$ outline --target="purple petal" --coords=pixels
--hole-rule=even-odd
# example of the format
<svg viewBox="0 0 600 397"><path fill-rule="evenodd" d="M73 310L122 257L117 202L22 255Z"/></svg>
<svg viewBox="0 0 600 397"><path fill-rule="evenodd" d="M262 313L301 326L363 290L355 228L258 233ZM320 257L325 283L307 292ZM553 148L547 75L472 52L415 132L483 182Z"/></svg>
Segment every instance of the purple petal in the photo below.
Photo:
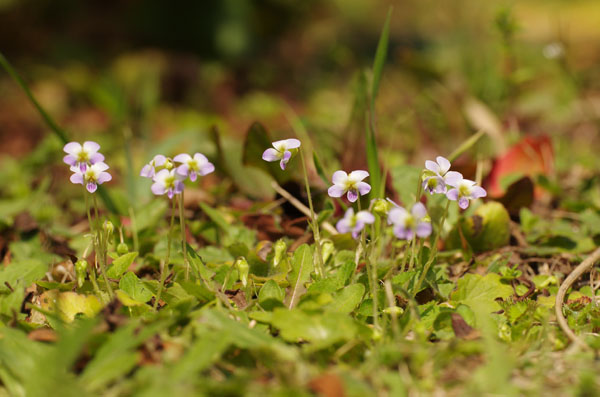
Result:
<svg viewBox="0 0 600 397"><path fill-rule="evenodd" d="M418 220L422 219L423 218L427 215L427 212L425 206L420 202L416 202L413 206L411 210L412 215Z"/></svg>
<svg viewBox="0 0 600 397"><path fill-rule="evenodd" d="M358 199L358 192L354 189L349 189L347 193L347 197L350 202L353 203Z"/></svg>
<svg viewBox="0 0 600 397"><path fill-rule="evenodd" d="M151 186L151 190L153 194L157 195L161 195L165 194L166 190L165 186L163 184L159 183L155 183Z"/></svg>
<svg viewBox="0 0 600 397"><path fill-rule="evenodd" d="M83 145L83 150L88 153L95 153L99 151L100 147L101 146L97 143L92 141L85 141Z"/></svg>
<svg viewBox="0 0 600 397"><path fill-rule="evenodd" d="M71 175L70 180L73 184L82 184L83 186L84 181L83 174L79 173L75 173Z"/></svg>
<svg viewBox="0 0 600 397"><path fill-rule="evenodd" d="M266 161L271 162L279 160L280 156L278 151L272 148L268 148L270 149L267 149L263 152L262 159Z"/></svg>
<svg viewBox="0 0 600 397"><path fill-rule="evenodd" d="M365 224L361 222L357 222L353 230L352 231L352 235L354 239L356 239L358 238L360 233L364 228Z"/></svg>
<svg viewBox="0 0 600 397"><path fill-rule="evenodd" d="M360 195L364 195L370 192L371 188L371 186L367 183L363 182L359 182L357 185L358 190L360 194Z"/></svg>
<svg viewBox="0 0 600 397"><path fill-rule="evenodd" d="M430 160L426 160L425 164L425 168L437 174L441 173L440 172L440 166L435 162Z"/></svg>
<svg viewBox="0 0 600 397"><path fill-rule="evenodd" d="M169 190L168 188L167 195L169 199L172 199L174 195L173 189L171 187Z"/></svg>
<svg viewBox="0 0 600 397"><path fill-rule="evenodd" d="M109 181L112 180L112 176L109 173L105 172L101 172L98 177L97 180L98 183L101 184Z"/></svg>
<svg viewBox="0 0 600 397"><path fill-rule="evenodd" d="M388 214L388 223L398 224L403 223L405 223L402 221L406 218L407 214L407 210L401 207L396 207L392 209L391 209Z"/></svg>
<svg viewBox="0 0 600 397"><path fill-rule="evenodd" d="M142 169L140 173L140 176L144 177L151 178L154 176L155 172L154 167L150 166L152 165L146 164Z"/></svg>
<svg viewBox="0 0 600 397"><path fill-rule="evenodd" d="M447 159L441 156L438 156L436 159L437 163L439 166L440 170L440 174L444 175L445 174L448 172L451 166L450 161Z"/></svg>
<svg viewBox="0 0 600 397"><path fill-rule="evenodd" d="M335 184L328 188L328 195L331 197L342 197L346 190L343 186L338 184Z"/></svg>
<svg viewBox="0 0 600 397"><path fill-rule="evenodd" d="M350 232L350 222L348 219L344 218L342 218L342 219L338 221L336 225L336 230L337 228L338 232L342 234Z"/></svg>
<svg viewBox="0 0 600 397"><path fill-rule="evenodd" d="M181 154L179 154L173 158L173 161L182 163L186 163L192 159L192 158L189 154L183 153Z"/></svg>
<svg viewBox="0 0 600 397"><path fill-rule="evenodd" d="M71 143L67 143L63 148L63 151L69 154L73 154L80 151L82 147L80 143L76 142L69 142Z"/></svg>
<svg viewBox="0 0 600 397"><path fill-rule="evenodd" d="M96 183L92 182L88 182L90 183L87 183L86 188L90 193L94 193L97 189L97 187Z"/></svg>
<svg viewBox="0 0 600 397"><path fill-rule="evenodd" d="M98 163L103 162L105 158L101 153L93 153L90 158L90 162L92 165Z"/></svg>
<svg viewBox="0 0 600 397"><path fill-rule="evenodd" d="M155 167L156 166L161 166L166 162L166 158L164 155L158 154L159 155L155 155L153 159Z"/></svg>
<svg viewBox="0 0 600 397"><path fill-rule="evenodd" d="M189 176L191 181L194 182L195 182L197 178L197 174L196 171L191 170Z"/></svg>
<svg viewBox="0 0 600 397"><path fill-rule="evenodd" d="M357 220L362 223L368 224L372 224L375 220L375 219L374 215L367 211L359 211L356 216Z"/></svg>
<svg viewBox="0 0 600 397"><path fill-rule="evenodd" d="M464 197L462 197L458 200L458 204L460 208L464 210L464 209L468 208L469 204L469 202L468 198Z"/></svg>
<svg viewBox="0 0 600 397"><path fill-rule="evenodd" d="M333 172L332 179L333 184L344 185L348 178L348 174L344 171L340 170Z"/></svg>
<svg viewBox="0 0 600 397"><path fill-rule="evenodd" d="M445 174L445 175L443 179L446 184L455 187L457 187L459 183L463 180L463 176L461 173L454 171L450 171Z"/></svg>
<svg viewBox="0 0 600 397"><path fill-rule="evenodd" d="M393 229L394 235L399 239L408 239L408 230L402 225L396 225Z"/></svg>
<svg viewBox="0 0 600 397"><path fill-rule="evenodd" d="M74 166L77 162L77 157L76 157L73 155L69 154L63 157L63 161L67 164L71 166Z"/></svg>
<svg viewBox="0 0 600 397"><path fill-rule="evenodd" d="M476 199L481 197L485 197L488 195L487 194L486 190L479 186L474 186L471 191L470 197L473 199Z"/></svg>
<svg viewBox="0 0 600 397"><path fill-rule="evenodd" d="M82 173L86 172L87 168L87 164L88 163L83 162L79 163L79 168Z"/></svg>
<svg viewBox="0 0 600 397"><path fill-rule="evenodd" d="M282 158L280 162L280 166L282 170L285 170L286 166L290 159L292 154L291 153L290 151L285 151Z"/></svg>
<svg viewBox="0 0 600 397"><path fill-rule="evenodd" d="M193 157L194 160L199 164L203 164L208 162L208 160L206 156L201 153L195 153Z"/></svg>
<svg viewBox="0 0 600 397"><path fill-rule="evenodd" d="M454 188L446 192L446 197L450 200L455 201L459 200L458 199L459 194L458 189Z"/></svg>
<svg viewBox="0 0 600 397"><path fill-rule="evenodd" d="M418 237L423 238L427 237L431 234L432 230L432 226L431 223L427 222L422 222L417 224L416 230L416 234Z"/></svg>
<svg viewBox="0 0 600 397"><path fill-rule="evenodd" d="M301 142L297 139L292 138L284 141L287 149L295 149L300 147L301 146Z"/></svg>
<svg viewBox="0 0 600 397"><path fill-rule="evenodd" d="M185 186L183 182L179 180L178 180L174 182L174 191L177 195L178 194L184 191Z"/></svg>
<svg viewBox="0 0 600 397"><path fill-rule="evenodd" d="M187 164L183 164L179 166L178 166L176 170L177 174L181 175L182 176L188 176L190 170L188 165Z"/></svg>
<svg viewBox="0 0 600 397"><path fill-rule="evenodd" d="M213 172L214 172L215 168L215 167L212 163L208 162L207 163L201 166L199 170L200 175L204 176Z"/></svg>

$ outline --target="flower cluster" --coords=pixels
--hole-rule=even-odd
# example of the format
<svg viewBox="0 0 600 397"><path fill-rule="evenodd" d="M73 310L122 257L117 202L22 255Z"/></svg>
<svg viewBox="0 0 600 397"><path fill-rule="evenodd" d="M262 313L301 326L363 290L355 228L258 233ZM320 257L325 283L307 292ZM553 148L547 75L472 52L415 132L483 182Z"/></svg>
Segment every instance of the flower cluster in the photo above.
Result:
<svg viewBox="0 0 600 397"><path fill-rule="evenodd" d="M355 214L353 209L349 208L342 219L338 221L336 225L336 229L341 233L351 233L354 239L358 238L360 232L362 231L366 224L371 224L375 221L375 217L370 212L366 211L360 211Z"/></svg>
<svg viewBox="0 0 600 397"><path fill-rule="evenodd" d="M430 222L427 218L427 212L425 207L421 202L417 202L412 207L409 213L404 207L396 206L389 211L388 216L388 223L392 225L394 234L398 239L412 240L415 235L420 238L426 238L432 233L432 226Z"/></svg>
<svg viewBox="0 0 600 397"><path fill-rule="evenodd" d="M425 163L426 170L423 175L423 188L432 194L437 193L446 195L449 200L457 201L460 208L464 209L468 208L470 200L484 197L488 194L482 187L477 186L475 182L464 178L459 172L453 171L449 171L451 166L450 161L439 155L435 162L428 160Z"/></svg>
<svg viewBox="0 0 600 397"><path fill-rule="evenodd" d="M97 190L97 186L112 179L112 176L106 171L110 167L103 162L105 157L99 152L100 146L97 142L87 141L82 144L75 142L71 142L66 144L63 149L66 154L62 160L70 166L70 170L74 173L70 176L70 181L75 184L82 184L91 194Z"/></svg>
<svg viewBox="0 0 600 397"><path fill-rule="evenodd" d="M151 187L151 191L156 195L162 195L166 194L171 200L175 194L183 193L184 187L184 180L189 177L192 182L196 181L198 175L203 176L213 172L215 169L214 165L201 153L195 153L193 157L188 154L179 154L172 159L160 154L156 155L151 161L142 168L140 175L152 179L154 183Z"/></svg>

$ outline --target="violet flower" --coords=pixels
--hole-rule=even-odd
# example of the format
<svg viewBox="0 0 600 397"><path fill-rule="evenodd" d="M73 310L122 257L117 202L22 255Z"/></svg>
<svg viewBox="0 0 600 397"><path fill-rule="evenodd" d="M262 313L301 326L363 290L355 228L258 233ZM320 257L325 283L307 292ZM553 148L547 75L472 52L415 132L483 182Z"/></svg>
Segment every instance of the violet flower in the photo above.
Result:
<svg viewBox="0 0 600 397"><path fill-rule="evenodd" d="M348 175L345 171L339 170L333 173L332 179L333 185L328 190L329 197L342 197L347 191L347 197L349 201L353 203L357 200L359 195L364 195L370 192L371 186L367 183L361 181L370 175L368 172L363 170L357 170L353 171Z"/></svg>
<svg viewBox="0 0 600 397"><path fill-rule="evenodd" d="M451 164L449 160L441 156L438 156L435 162L428 160L425 163L426 172L424 173L423 188L431 194L438 193L446 193L447 189L447 182L448 178L455 178L460 173L453 171L449 171Z"/></svg>
<svg viewBox="0 0 600 397"><path fill-rule="evenodd" d="M402 207L395 207L390 210L388 216L388 223L393 224L393 231L395 236L400 239L411 240L416 236L422 238L428 237L432 231L432 227L431 223L425 220L427 213L425 206L422 203L418 202L412 206L410 213Z"/></svg>
<svg viewBox="0 0 600 397"><path fill-rule="evenodd" d="M375 220L374 216L367 211L360 211L354 215L354 209L349 208L342 219L338 221L336 225L336 229L341 233L352 233L353 238L358 238L360 232L362 231L366 224L372 224Z"/></svg>
<svg viewBox="0 0 600 397"><path fill-rule="evenodd" d="M466 179L459 173L456 174L459 174L448 179L446 183L454 188L447 191L446 195L448 199L459 202L457 203L462 210L468 208L470 201L479 198L487 196L486 190L481 187L476 185L476 182Z"/></svg>
<svg viewBox="0 0 600 397"><path fill-rule="evenodd" d="M97 153L101 146L97 143L92 141L85 141L82 146L79 142L69 142L63 147L63 151L68 154L62 159L66 164L80 168L81 172L85 172L88 165L92 165L104 161L104 157L101 153Z"/></svg>
<svg viewBox="0 0 600 397"><path fill-rule="evenodd" d="M272 143L273 147L265 150L262 155L262 159L269 162L280 161L280 166L282 170L285 170L287 164L292 157L297 151L297 149L301 146L301 142L297 139L293 139L280 140Z"/></svg>
<svg viewBox="0 0 600 397"><path fill-rule="evenodd" d="M143 167L140 173L140 176L149 178L153 178L156 173L156 168L163 166L167 162L167 158L163 155L159 154L154 156L154 158L147 164Z"/></svg>
<svg viewBox="0 0 600 397"><path fill-rule="evenodd" d="M184 189L184 185L183 180L185 177L178 174L174 168L170 170L166 169L160 170L153 178L154 183L151 187L151 191L156 195L162 195L166 193L170 200L176 194L181 193Z"/></svg>
<svg viewBox="0 0 600 397"><path fill-rule="evenodd" d="M205 155L196 152L193 157L188 154L179 154L173 158L174 161L182 164L177 167L177 173L182 176L187 177L188 175L192 182L196 181L198 173L199 175L204 176L210 173L214 172L215 168L213 164L209 162Z"/></svg>
<svg viewBox="0 0 600 397"><path fill-rule="evenodd" d="M69 169L75 173L70 177L70 181L75 184L83 184L90 193L94 193L97 189L97 185L110 181L112 177L108 172L104 172L110 167L108 165L102 162L98 162L88 166L83 171L80 166L74 165Z"/></svg>

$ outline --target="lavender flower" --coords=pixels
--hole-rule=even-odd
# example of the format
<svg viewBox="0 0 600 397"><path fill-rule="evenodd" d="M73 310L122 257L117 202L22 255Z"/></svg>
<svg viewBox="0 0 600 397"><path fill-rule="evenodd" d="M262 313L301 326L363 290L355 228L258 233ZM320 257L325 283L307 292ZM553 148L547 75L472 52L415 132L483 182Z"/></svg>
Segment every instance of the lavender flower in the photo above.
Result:
<svg viewBox="0 0 600 397"><path fill-rule="evenodd" d="M418 202L412 206L410 213L402 207L396 207L390 210L388 216L388 223L392 224L394 234L398 239L412 240L415 235L418 237L423 238L428 237L432 231L431 223L425 220L427 213L425 206L422 203Z"/></svg>
<svg viewBox="0 0 600 397"><path fill-rule="evenodd" d="M453 189L448 190L446 194L447 198L454 201L458 201L458 204L461 209L467 209L471 200L487 196L486 190L481 187L476 185L476 182L464 178L460 173L456 173L457 175L447 179L447 184L453 187Z"/></svg>
<svg viewBox="0 0 600 397"><path fill-rule="evenodd" d="M86 167L84 171L80 166L74 165L69 168L75 173L70 177L70 181L75 184L83 184L90 193L94 193L97 189L97 185L110 181L112 177L108 172L104 172L110 167L102 162L98 162Z"/></svg>
<svg viewBox="0 0 600 397"><path fill-rule="evenodd" d="M140 176L149 178L153 178L156 173L156 168L165 165L167 158L163 155L159 154L154 156L154 158L147 164L143 167L140 173Z"/></svg>
<svg viewBox="0 0 600 397"><path fill-rule="evenodd" d="M193 157L188 154L180 154L174 157L173 161L181 163L177 168L177 173L182 176L187 177L188 175L192 182L196 181L197 177L197 173L203 176L213 172L215 169L214 165L208 161L208 160L204 155L200 153L196 153Z"/></svg>
<svg viewBox="0 0 600 397"><path fill-rule="evenodd" d="M360 232L362 231L366 224L372 224L375 220L374 216L367 211L360 211L355 215L353 208L349 208L342 219L338 221L336 225L336 229L341 233L352 233L353 238L358 238Z"/></svg>
<svg viewBox="0 0 600 397"><path fill-rule="evenodd" d="M71 142L66 144L63 149L67 154L63 159L66 164L80 168L81 172L85 172L88 165L92 165L104 161L104 156L98 152L101 146L97 143L92 141L85 141L82 146L79 142Z"/></svg>
<svg viewBox="0 0 600 397"><path fill-rule="evenodd" d="M340 169L333 174L332 179L333 185L327 190L330 197L342 197L347 191L347 197L350 202L355 202L358 198L359 194L364 195L370 192L371 186L362 180L369 176L369 172L362 170L358 170L352 171L349 175Z"/></svg>
<svg viewBox="0 0 600 397"><path fill-rule="evenodd" d="M263 153L262 159L269 162L280 161L280 166L282 170L285 170L287 164L292 157L297 151L297 150L301 145L300 141L294 138L272 142L273 148L266 149Z"/></svg>
<svg viewBox="0 0 600 397"><path fill-rule="evenodd" d="M172 170L164 169L160 170L153 178L154 183L151 187L151 191L156 195L162 195L166 193L170 200L173 198L174 194L180 194L184 189L184 184L182 180L186 178L176 173L176 169L170 169Z"/></svg>
<svg viewBox="0 0 600 397"><path fill-rule="evenodd" d="M438 193L446 193L448 187L446 187L448 178L455 178L460 173L453 171L449 171L451 164L449 160L441 156L438 156L435 162L428 160L425 163L426 170L424 174L423 187L426 190L431 194Z"/></svg>

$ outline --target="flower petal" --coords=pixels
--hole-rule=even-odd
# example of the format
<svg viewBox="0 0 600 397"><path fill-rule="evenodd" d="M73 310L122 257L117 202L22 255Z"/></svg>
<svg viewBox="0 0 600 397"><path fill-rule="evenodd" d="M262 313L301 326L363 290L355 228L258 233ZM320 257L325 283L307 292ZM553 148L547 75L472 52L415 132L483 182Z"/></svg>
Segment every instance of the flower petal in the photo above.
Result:
<svg viewBox="0 0 600 397"><path fill-rule="evenodd" d="M328 188L328 195L331 197L336 197L334 198L342 197L346 190L344 186L337 184L335 184Z"/></svg>
<svg viewBox="0 0 600 397"><path fill-rule="evenodd" d="M292 154L291 153L291 152L286 150L283 154L283 156L280 162L280 168L283 170L285 170L286 166L290 159Z"/></svg>
<svg viewBox="0 0 600 397"><path fill-rule="evenodd" d="M87 182L86 188L90 193L94 193L97 189L97 184L93 182L89 182L88 184Z"/></svg>
<svg viewBox="0 0 600 397"><path fill-rule="evenodd" d="M179 154L173 158L173 161L181 163L186 163L193 159L192 158L189 154L185 153L181 153L183 154Z"/></svg>
<svg viewBox="0 0 600 397"><path fill-rule="evenodd" d="M84 184L84 181L83 174L77 172L71 175L70 180L73 184Z"/></svg>
<svg viewBox="0 0 600 397"><path fill-rule="evenodd" d="M371 189L371 186L367 183L363 182L359 182L357 185L358 193L359 191L360 195L364 195L369 193Z"/></svg>
<svg viewBox="0 0 600 397"><path fill-rule="evenodd" d="M208 162L207 163L202 165L199 170L200 175L204 176L213 172L214 172L215 168L215 167L212 163Z"/></svg>
<svg viewBox="0 0 600 397"><path fill-rule="evenodd" d="M448 171L444 176L443 180L444 180L445 184L455 187L457 187L459 183L463 180L463 176L461 173L454 171Z"/></svg>
<svg viewBox="0 0 600 397"><path fill-rule="evenodd" d="M106 163L102 162L98 162L100 163L96 163L91 166L92 169L97 172L101 172L106 170L110 168L109 167Z"/></svg>
<svg viewBox="0 0 600 397"><path fill-rule="evenodd" d="M193 157L193 158L199 165L207 163L208 161L207 157L201 153L195 153Z"/></svg>
<svg viewBox="0 0 600 397"><path fill-rule="evenodd" d="M76 142L69 142L63 147L63 151L69 154L76 155L82 150L82 147L80 143Z"/></svg>
<svg viewBox="0 0 600 397"><path fill-rule="evenodd" d="M369 174L367 171L361 170L355 170L350 173L348 177L350 179L353 181L357 182L361 181L369 176Z"/></svg>
<svg viewBox="0 0 600 397"><path fill-rule="evenodd" d="M427 215L427 211L425 207L421 202L416 202L413 206L411 210L412 215L418 220L422 219Z"/></svg>
<svg viewBox="0 0 600 397"><path fill-rule="evenodd" d="M83 150L89 154L95 153L99 151L100 149L100 145L97 143L93 141L85 141L82 146Z"/></svg>
<svg viewBox="0 0 600 397"><path fill-rule="evenodd" d="M345 233L349 233L351 229L350 228L350 223L349 219L343 218L337 222L336 227L339 233L343 234Z"/></svg>
<svg viewBox="0 0 600 397"><path fill-rule="evenodd" d="M156 155L155 155L152 161L153 161L155 166L161 166L166 162L166 158L164 155L158 154Z"/></svg>
<svg viewBox="0 0 600 397"><path fill-rule="evenodd" d="M105 158L101 153L95 153L91 155L89 160L92 165L98 163L103 162Z"/></svg>
<svg viewBox="0 0 600 397"><path fill-rule="evenodd" d="M189 175L190 179L190 181L195 182L197 178L197 172L192 170Z"/></svg>
<svg viewBox="0 0 600 397"><path fill-rule="evenodd" d="M399 239L407 239L408 234L408 230L402 225L398 224L393 228L393 232L395 236Z"/></svg>
<svg viewBox="0 0 600 397"><path fill-rule="evenodd" d="M479 186L474 186L471 190L470 198L475 199L488 196L486 190Z"/></svg>
<svg viewBox="0 0 600 397"><path fill-rule="evenodd" d="M348 200L352 203L356 202L356 201L358 198L358 193L356 190L352 189L350 189L349 191L348 189L347 196Z"/></svg>
<svg viewBox="0 0 600 397"><path fill-rule="evenodd" d="M154 176L155 172L154 168L149 164L146 164L142 169L140 173L140 176L144 177L151 178Z"/></svg>
<svg viewBox="0 0 600 397"><path fill-rule="evenodd" d="M332 182L335 184L339 184L341 185L345 184L348 179L348 175L345 171L341 170L340 170L333 172L332 178Z"/></svg>
<svg viewBox="0 0 600 397"><path fill-rule="evenodd" d="M71 166L74 166L77 162L77 157L73 156L75 155L68 154L63 157L63 161L67 164Z"/></svg>
<svg viewBox="0 0 600 397"><path fill-rule="evenodd" d="M392 209L391 209L388 214L388 223L396 224L404 224L404 220L408 214L408 212L402 207L396 207Z"/></svg>
<svg viewBox="0 0 600 397"><path fill-rule="evenodd" d="M435 162L430 160L426 160L425 164L425 168L437 174L441 173L440 172L440 166Z"/></svg>
<svg viewBox="0 0 600 397"><path fill-rule="evenodd" d="M181 175L182 176L188 176L189 172L189 166L185 163L177 167L176 170L177 174Z"/></svg>
<svg viewBox="0 0 600 397"><path fill-rule="evenodd" d="M174 182L174 190L176 194L182 193L185 187L185 186L183 182L179 180L178 180Z"/></svg>
<svg viewBox="0 0 600 397"><path fill-rule="evenodd" d="M469 202L468 198L464 197L462 197L458 200L458 204L460 208L464 210L464 209L468 208L469 204Z"/></svg>
<svg viewBox="0 0 600 397"><path fill-rule="evenodd" d="M446 192L446 197L450 200L455 201L459 200L458 199L459 194L458 189L454 188Z"/></svg>
<svg viewBox="0 0 600 397"><path fill-rule="evenodd" d="M162 195L166 193L166 190L165 185L159 182L155 182L151 187L151 190L153 194L158 195Z"/></svg>
<svg viewBox="0 0 600 397"><path fill-rule="evenodd" d="M98 175L97 182L99 184L101 184L109 181L112 180L112 175L106 172L102 172Z"/></svg>
<svg viewBox="0 0 600 397"><path fill-rule="evenodd" d="M285 140L284 139L285 145L285 147L288 149L295 149L300 147L301 146L301 142L297 139L293 138Z"/></svg>
<svg viewBox="0 0 600 397"><path fill-rule="evenodd" d="M375 219L374 215L367 211L359 211L356 215L357 220L362 223L369 224L370 224L374 223Z"/></svg>
<svg viewBox="0 0 600 397"><path fill-rule="evenodd" d="M276 161L280 159L280 153L275 149L271 148L264 150L262 157L263 160L270 162Z"/></svg>
<svg viewBox="0 0 600 397"><path fill-rule="evenodd" d="M451 166L451 164L449 160L439 155L436 159L437 163L439 166L441 175L445 175L449 170Z"/></svg>
<svg viewBox="0 0 600 397"><path fill-rule="evenodd" d="M172 199L174 195L174 192L172 188L169 188L167 191L167 195L169 199Z"/></svg>
<svg viewBox="0 0 600 397"><path fill-rule="evenodd" d="M427 237L431 234L432 230L432 226L431 223L427 222L422 222L417 224L416 230L416 234L418 237L423 238Z"/></svg>

